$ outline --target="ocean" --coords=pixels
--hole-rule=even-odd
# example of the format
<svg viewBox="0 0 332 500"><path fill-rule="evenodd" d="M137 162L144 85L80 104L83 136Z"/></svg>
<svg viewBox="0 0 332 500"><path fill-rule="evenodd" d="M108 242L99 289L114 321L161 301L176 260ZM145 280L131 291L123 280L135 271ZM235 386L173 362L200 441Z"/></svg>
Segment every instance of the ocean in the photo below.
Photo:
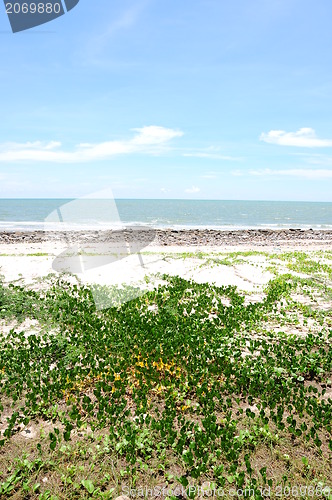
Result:
<svg viewBox="0 0 332 500"><path fill-rule="evenodd" d="M322 202L241 201L199 200L157 200L121 199L115 200L99 200L41 199L0 199L0 230L14 231L47 230L63 229L64 224L71 224L70 229L109 229L128 226L144 226L158 228L200 228L223 229L275 228L332 229L332 203Z"/></svg>

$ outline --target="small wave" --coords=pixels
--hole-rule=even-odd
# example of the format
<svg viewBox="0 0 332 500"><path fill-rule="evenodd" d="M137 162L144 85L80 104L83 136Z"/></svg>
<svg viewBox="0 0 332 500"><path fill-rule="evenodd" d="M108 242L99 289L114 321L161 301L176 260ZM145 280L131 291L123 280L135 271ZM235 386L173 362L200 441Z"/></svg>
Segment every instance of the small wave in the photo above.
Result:
<svg viewBox="0 0 332 500"><path fill-rule="evenodd" d="M120 222L102 222L102 221L75 223L53 222L19 221L0 221L0 231L98 231L121 230L128 228L142 228L178 230L221 230L226 231L245 230L270 229L274 230L281 229L308 229L331 230L332 224L326 224L318 223L314 224L294 223L267 223L237 224L233 223L227 224L184 224L154 220L149 222L134 221Z"/></svg>

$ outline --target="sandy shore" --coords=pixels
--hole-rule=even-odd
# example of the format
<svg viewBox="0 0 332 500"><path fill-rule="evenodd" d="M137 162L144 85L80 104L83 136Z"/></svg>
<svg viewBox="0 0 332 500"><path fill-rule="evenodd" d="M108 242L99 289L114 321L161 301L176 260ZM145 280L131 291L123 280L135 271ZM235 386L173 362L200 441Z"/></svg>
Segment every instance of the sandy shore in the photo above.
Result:
<svg viewBox="0 0 332 500"><path fill-rule="evenodd" d="M40 287L47 277L58 276L62 273L70 274L83 283L105 285L129 285L144 288L150 287L159 282L162 274L176 275L199 282L211 282L219 286L226 285L233 285L246 292L259 293L273 276L270 272L272 255L287 251L302 250L311 253L332 249L332 231L290 230L256 230L234 231L192 230L167 230L147 231L135 230L124 233L105 231L106 232L45 233L37 231L31 232L0 232L0 272L6 283L13 282ZM279 272L285 272L282 262L278 262Z"/></svg>

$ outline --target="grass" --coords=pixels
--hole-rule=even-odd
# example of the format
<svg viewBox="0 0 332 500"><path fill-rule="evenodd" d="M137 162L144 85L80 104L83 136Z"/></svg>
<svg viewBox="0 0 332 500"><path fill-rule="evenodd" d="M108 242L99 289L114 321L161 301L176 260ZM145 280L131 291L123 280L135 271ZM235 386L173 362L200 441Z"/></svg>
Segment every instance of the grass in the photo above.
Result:
<svg viewBox="0 0 332 500"><path fill-rule="evenodd" d="M1 430L0 443L0 498L49 499L113 498L130 488L134 491L146 487L185 488L190 497L196 496L190 486L206 484L206 488L249 488L254 492L251 498L265 498L262 491L271 488L270 498L278 498L277 492L297 486L300 498L319 498L321 489L332 485L332 338L331 289L328 284L330 270L305 255L295 253L272 256L285 264L290 273L278 275L268 284L260 302L245 304L245 295L233 287L219 287L187 281L178 277L163 276L166 284L116 308L97 312L90 288L70 284L62 279L54 279L48 291L35 291L21 286L0 284L0 318L5 324L16 320L17 326L27 318L37 321L41 332L23 331L18 327L2 333L0 357ZM306 273L306 278L293 274L289 264ZM242 259L245 255L223 255L222 260Z"/></svg>

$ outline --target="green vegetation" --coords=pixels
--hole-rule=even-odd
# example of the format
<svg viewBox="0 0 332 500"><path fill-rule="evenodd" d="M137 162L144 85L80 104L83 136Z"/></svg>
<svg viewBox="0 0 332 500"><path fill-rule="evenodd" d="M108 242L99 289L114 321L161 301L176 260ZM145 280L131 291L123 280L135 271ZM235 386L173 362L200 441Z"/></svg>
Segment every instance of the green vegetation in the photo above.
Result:
<svg viewBox="0 0 332 500"><path fill-rule="evenodd" d="M298 273L311 274L317 273L320 274L326 274L330 278L332 278L332 266L322 262L323 258L318 258L314 259L304 252L286 252L279 255L271 255L271 258L273 258L281 260L286 261L287 268ZM325 257L329 259L332 258L328 254Z"/></svg>
<svg viewBox="0 0 332 500"><path fill-rule="evenodd" d="M0 254L0 257L35 257L47 257L51 254L48 253L38 252L34 253L32 253L26 254L22 253L16 254L18 253L4 253Z"/></svg>
<svg viewBox="0 0 332 500"><path fill-rule="evenodd" d="M282 255L286 263L314 273L313 277L303 278L289 274L278 276L268 284L260 302L248 303L235 287L220 287L186 281L178 277L162 276L168 283L116 308L96 312L91 290L54 279L49 291L36 292L16 285L0 286L0 318L4 324L16 320L18 326L1 334L0 369L1 416L0 458L0 498L76 499L87 498L112 498L121 493L121 486L200 485L207 481L220 487L253 488L257 499L262 498L259 488L298 485L319 487L332 486L332 322L331 307L319 308L322 298L332 299L330 286L314 279L319 275L330 276L325 263L318 272L312 260L301 254ZM40 332L21 331L18 324L27 318L38 321ZM22 429L32 433L31 439L23 436Z"/></svg>

